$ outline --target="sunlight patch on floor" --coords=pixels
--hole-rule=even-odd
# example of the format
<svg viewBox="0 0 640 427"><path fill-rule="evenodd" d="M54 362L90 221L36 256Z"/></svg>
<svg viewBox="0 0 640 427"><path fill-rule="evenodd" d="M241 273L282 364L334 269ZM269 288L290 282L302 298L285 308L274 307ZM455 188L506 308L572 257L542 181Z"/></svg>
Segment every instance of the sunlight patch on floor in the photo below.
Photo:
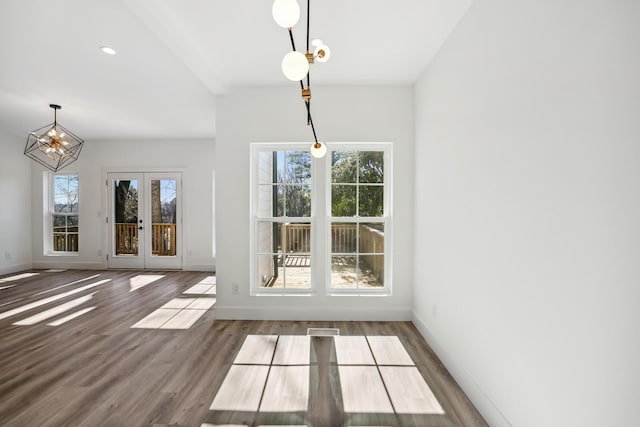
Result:
<svg viewBox="0 0 640 427"><path fill-rule="evenodd" d="M90 276L62 285L37 293L34 295L39 295L55 291L55 290L70 286L89 280L96 278L100 276L100 274L96 274L91 276Z"/></svg>
<svg viewBox="0 0 640 427"><path fill-rule="evenodd" d="M100 281L84 286L80 288L69 291L56 295L33 302L17 308L0 313L0 320L19 314L24 312L62 299L67 297L84 291L101 285L111 281L111 279L105 279Z"/></svg>
<svg viewBox="0 0 640 427"><path fill-rule="evenodd" d="M152 283L165 277L164 275L138 275L130 278L130 292L132 292L142 288Z"/></svg>
<svg viewBox="0 0 640 427"><path fill-rule="evenodd" d="M199 298L175 298L134 324L131 328L136 329L188 329L201 317L206 313L206 311L215 305L216 298L208 297L203 297Z"/></svg>
<svg viewBox="0 0 640 427"><path fill-rule="evenodd" d="M182 293L188 295L192 294L205 295L216 295L216 285L204 284L196 284Z"/></svg>
<svg viewBox="0 0 640 427"><path fill-rule="evenodd" d="M95 306L91 306L77 311L66 316L49 323L46 325L53 326L59 326L80 316L96 308Z"/></svg>
<svg viewBox="0 0 640 427"><path fill-rule="evenodd" d="M183 292L182 295L200 295L200 297L193 296L174 298L130 327L133 329L188 329L210 309L215 305L216 301L215 295L216 281L215 276L207 276L195 285Z"/></svg>
<svg viewBox="0 0 640 427"><path fill-rule="evenodd" d="M332 341L336 359L342 405L345 414L395 414L440 415L445 413L400 340L397 336L334 336ZM309 401L309 387L312 375L311 350L312 336L247 335L210 407L211 411L243 411L263 413L293 413L306 412L315 404Z"/></svg>
<svg viewBox="0 0 640 427"><path fill-rule="evenodd" d="M23 273L18 275L10 276L11 277L0 278L0 283L4 283L12 281L15 281L34 276L39 275L39 273Z"/></svg>
<svg viewBox="0 0 640 427"><path fill-rule="evenodd" d="M93 298L96 292L75 299L59 305L48 310L44 311L32 316L17 322L13 323L13 325L33 325L42 321L49 319L72 309L88 301Z"/></svg>

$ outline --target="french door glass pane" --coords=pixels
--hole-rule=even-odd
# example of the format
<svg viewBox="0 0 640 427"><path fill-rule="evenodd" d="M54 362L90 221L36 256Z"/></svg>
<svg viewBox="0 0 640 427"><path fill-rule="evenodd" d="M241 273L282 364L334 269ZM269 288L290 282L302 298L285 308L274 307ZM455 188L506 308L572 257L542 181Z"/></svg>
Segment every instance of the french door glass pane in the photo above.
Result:
<svg viewBox="0 0 640 427"><path fill-rule="evenodd" d="M155 179L151 181L151 203L152 225L151 244L152 242L152 255L157 256L176 256L176 234L177 204L177 179Z"/></svg>
<svg viewBox="0 0 640 427"><path fill-rule="evenodd" d="M115 238L115 255L138 255L138 179L130 180L114 180L114 208L115 220L114 224Z"/></svg>

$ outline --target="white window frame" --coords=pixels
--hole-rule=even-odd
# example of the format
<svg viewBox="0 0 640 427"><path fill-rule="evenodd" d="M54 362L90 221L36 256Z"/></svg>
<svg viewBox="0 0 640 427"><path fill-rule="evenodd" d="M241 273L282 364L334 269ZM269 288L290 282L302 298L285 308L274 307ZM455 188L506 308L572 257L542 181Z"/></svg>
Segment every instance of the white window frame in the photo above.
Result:
<svg viewBox="0 0 640 427"><path fill-rule="evenodd" d="M393 164L392 160L393 142L376 142L374 143L336 143L328 144L325 165L325 183L324 198L325 202L324 211L326 215L324 248L326 271L326 293L330 295L377 295L388 296L392 295L392 255L393 227L392 204L393 196L392 192L393 184ZM331 281L331 226L332 222L347 223L364 223L369 222L380 223L384 224L384 285L379 288L333 288ZM332 217L332 200L331 159L334 151L382 151L384 164L383 195L383 215L379 217Z"/></svg>
<svg viewBox="0 0 640 427"><path fill-rule="evenodd" d="M309 144L293 143L251 143L250 177L250 254L250 295L254 296L269 295L275 296L290 295L312 295L316 293L315 269L316 261L315 249L316 233L315 207L317 203L314 196L314 190L316 186L314 174L316 167L315 160L312 156L311 169L311 191L312 195L311 206L311 216L307 217L258 217L258 188L259 188L257 168L259 160L259 152L264 151L309 151ZM310 288L271 288L261 287L257 280L258 270L258 253L257 249L258 225L262 220L274 223L299 222L308 222L311 226L310 275L311 279Z"/></svg>
<svg viewBox="0 0 640 427"><path fill-rule="evenodd" d="M80 185L80 174L76 172L63 171L65 172L45 172L45 197L44 204L46 208L44 215L43 233L44 251L45 256L79 256L79 241L78 244L78 251L55 251L53 240L53 215L78 216L78 230L81 230L81 217L79 207L77 212L67 213L55 213L55 176L77 176L78 180L78 201L79 203ZM78 241L81 232L78 231Z"/></svg>
<svg viewBox="0 0 640 427"><path fill-rule="evenodd" d="M321 159L312 158L311 167L311 181L312 189L311 216L296 218L258 217L258 177L257 168L260 151L309 151L310 143L250 143L250 296L274 296L293 295L308 296L322 294L329 296L392 296L392 277L393 217L392 213L393 203L393 163L392 158L393 142L376 142L360 143L356 142L340 143L327 143L327 155ZM269 288L261 287L257 279L258 264L257 231L259 221L286 222L286 220L311 223L311 287L306 289L284 288ZM331 283L331 222L378 222L384 224L384 285L379 288L332 288ZM333 151L382 151L384 163L383 200L383 217L360 217L348 218L331 216L331 157Z"/></svg>

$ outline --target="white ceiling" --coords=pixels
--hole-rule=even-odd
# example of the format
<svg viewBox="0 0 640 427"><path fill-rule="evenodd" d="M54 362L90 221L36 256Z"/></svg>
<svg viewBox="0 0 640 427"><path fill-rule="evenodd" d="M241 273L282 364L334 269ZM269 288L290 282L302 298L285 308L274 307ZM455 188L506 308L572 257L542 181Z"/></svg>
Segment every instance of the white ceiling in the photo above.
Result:
<svg viewBox="0 0 640 427"><path fill-rule="evenodd" d="M84 139L175 138L215 137L215 97L232 91L235 86L295 84L286 80L280 70L281 57L291 49L287 31L277 26L271 16L271 0L1 0L0 9L3 24L0 28L0 133L19 136L52 121L51 103L62 104L59 121ZM311 4L311 38L320 38L332 49L330 61L312 66L312 84L382 84L386 85L413 84L471 4L472 0L313 0ZM294 29L298 51L305 47L305 0L299 0L304 17ZM116 48L117 56L107 56L98 50L103 44Z"/></svg>

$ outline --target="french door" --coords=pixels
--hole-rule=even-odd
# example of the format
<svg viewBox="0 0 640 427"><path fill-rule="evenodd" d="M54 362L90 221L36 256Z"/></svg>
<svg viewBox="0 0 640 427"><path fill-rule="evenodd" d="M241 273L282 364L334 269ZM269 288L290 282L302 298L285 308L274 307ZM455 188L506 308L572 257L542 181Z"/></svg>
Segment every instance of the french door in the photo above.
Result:
<svg viewBox="0 0 640 427"><path fill-rule="evenodd" d="M158 173L107 173L108 197L108 268L124 268L141 269L145 268L182 269L182 174L178 172Z"/></svg>

